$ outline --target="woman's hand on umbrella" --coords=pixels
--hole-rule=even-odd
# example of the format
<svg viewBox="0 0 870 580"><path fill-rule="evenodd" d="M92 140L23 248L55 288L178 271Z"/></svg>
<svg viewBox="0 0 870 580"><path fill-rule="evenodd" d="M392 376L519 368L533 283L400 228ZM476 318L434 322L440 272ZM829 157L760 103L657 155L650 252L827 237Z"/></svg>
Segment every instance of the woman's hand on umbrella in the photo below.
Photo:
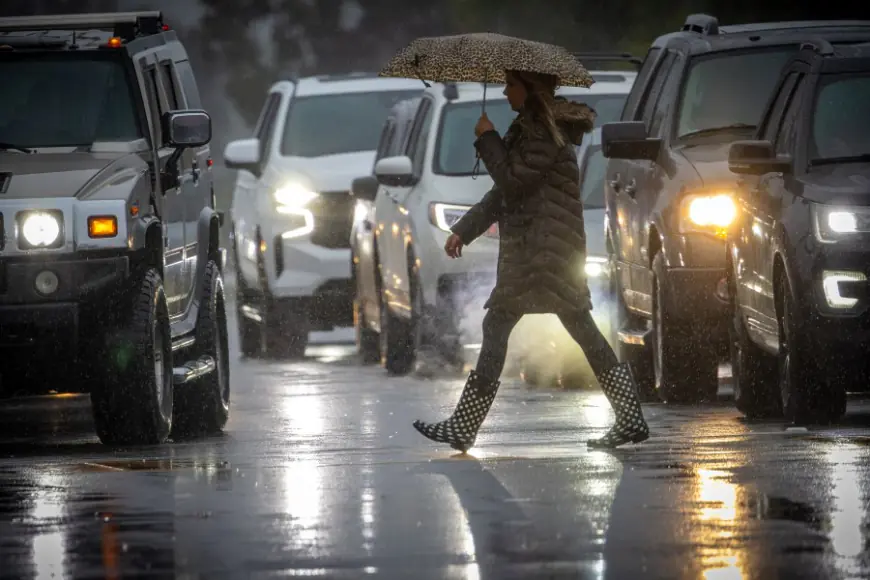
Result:
<svg viewBox="0 0 870 580"><path fill-rule="evenodd" d="M488 118L484 111L479 119L475 127L475 133L476 137L480 137L484 132L495 130L495 128L491 121Z"/></svg>
<svg viewBox="0 0 870 580"><path fill-rule="evenodd" d="M452 258L458 258L462 256L462 251L463 243L458 235L454 233L449 236L445 244L444 248L447 255Z"/></svg>

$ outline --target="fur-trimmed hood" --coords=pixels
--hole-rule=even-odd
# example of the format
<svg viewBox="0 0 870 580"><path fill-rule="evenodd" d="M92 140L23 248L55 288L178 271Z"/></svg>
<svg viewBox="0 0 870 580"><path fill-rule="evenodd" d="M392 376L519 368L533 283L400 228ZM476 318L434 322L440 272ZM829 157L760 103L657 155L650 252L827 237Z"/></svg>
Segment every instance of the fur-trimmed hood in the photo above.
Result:
<svg viewBox="0 0 870 580"><path fill-rule="evenodd" d="M580 145L584 135L593 129L595 120L597 115L595 111L584 103L578 103L568 100L563 97L557 97L552 108L556 122L563 129L570 140L576 145Z"/></svg>

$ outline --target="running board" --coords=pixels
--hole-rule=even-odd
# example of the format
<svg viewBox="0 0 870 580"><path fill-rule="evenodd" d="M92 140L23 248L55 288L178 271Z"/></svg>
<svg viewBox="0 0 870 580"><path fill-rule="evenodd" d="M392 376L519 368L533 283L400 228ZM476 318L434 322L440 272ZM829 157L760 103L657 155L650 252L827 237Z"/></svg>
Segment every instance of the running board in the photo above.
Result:
<svg viewBox="0 0 870 580"><path fill-rule="evenodd" d="M637 346L646 346L648 342L648 338L651 333L651 329L645 330L621 330L617 332L618 340L622 343Z"/></svg>
<svg viewBox="0 0 870 580"><path fill-rule="evenodd" d="M173 368L173 381L174 385L178 385L187 383L199 378L216 370L216 363L212 357L207 355L195 360L189 361L182 366Z"/></svg>

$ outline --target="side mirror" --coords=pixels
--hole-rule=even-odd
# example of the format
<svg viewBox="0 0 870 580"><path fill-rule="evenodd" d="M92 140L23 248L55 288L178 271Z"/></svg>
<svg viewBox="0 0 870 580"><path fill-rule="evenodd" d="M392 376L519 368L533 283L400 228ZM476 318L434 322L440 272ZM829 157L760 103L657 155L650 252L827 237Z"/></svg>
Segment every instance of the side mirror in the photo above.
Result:
<svg viewBox="0 0 870 580"><path fill-rule="evenodd" d="M358 199L368 201L374 201L376 197L379 185L378 179L373 176L365 176L354 179L351 185L351 195Z"/></svg>
<svg viewBox="0 0 870 580"><path fill-rule="evenodd" d="M791 170L791 158L787 156L778 156L771 141L757 140L744 140L733 142L729 150L729 168L733 173L747 175L763 175L767 173L779 172L786 173Z"/></svg>
<svg viewBox="0 0 870 580"><path fill-rule="evenodd" d="M249 138L233 141L227 144L224 151L224 163L226 167L231 169L246 170L256 175L259 175L260 169L260 143L258 138Z"/></svg>
<svg viewBox="0 0 870 580"><path fill-rule="evenodd" d="M212 136L212 125L210 116L204 110L177 110L166 112L162 118L162 130L164 143L174 148L187 148L200 147L210 143Z"/></svg>
<svg viewBox="0 0 870 580"><path fill-rule="evenodd" d="M648 138L645 123L637 121L630 122L617 122L604 124L601 129L601 137L602 153L604 157L612 159L639 160L657 161L661 148L661 139L655 138Z"/></svg>
<svg viewBox="0 0 870 580"><path fill-rule="evenodd" d="M413 167L412 162L410 158L406 156L396 156L384 158L378 161L375 166L374 171L377 180L381 185L400 187L408 187L414 184Z"/></svg>

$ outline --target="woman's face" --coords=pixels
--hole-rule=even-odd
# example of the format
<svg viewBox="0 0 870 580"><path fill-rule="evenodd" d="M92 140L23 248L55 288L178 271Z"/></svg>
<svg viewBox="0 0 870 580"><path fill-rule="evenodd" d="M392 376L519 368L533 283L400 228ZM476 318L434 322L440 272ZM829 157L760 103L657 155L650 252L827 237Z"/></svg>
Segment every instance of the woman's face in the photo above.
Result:
<svg viewBox="0 0 870 580"><path fill-rule="evenodd" d="M507 99L513 111L520 111L526 100L527 96L527 92L524 85L520 81L512 72L506 70L506 85L503 93L507 98Z"/></svg>

